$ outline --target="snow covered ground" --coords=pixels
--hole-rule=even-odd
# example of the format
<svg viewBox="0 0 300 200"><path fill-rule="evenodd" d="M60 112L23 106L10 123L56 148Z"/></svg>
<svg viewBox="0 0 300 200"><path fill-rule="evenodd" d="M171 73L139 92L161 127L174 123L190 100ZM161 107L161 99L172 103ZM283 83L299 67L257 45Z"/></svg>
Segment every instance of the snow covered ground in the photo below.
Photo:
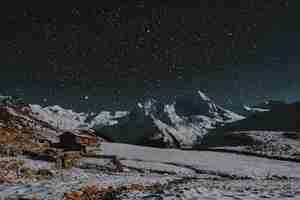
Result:
<svg viewBox="0 0 300 200"><path fill-rule="evenodd" d="M176 199L185 199L189 200L198 199L266 199L300 199L300 163L285 161L274 160L249 156L207 151L187 151L172 149L161 149L114 143L103 143L102 148L102 158L83 158L75 167L70 170L58 171L56 176L48 180L44 180L35 182L19 183L10 185L6 184L0 185L0 197L31 197L35 196L39 199L62 199L64 194L71 191L77 191L81 188L90 185L95 185L100 188L106 188L110 186L117 188L121 186L135 184L149 186L157 184L161 185L160 190L154 191L135 191L119 194L120 199L163 199L167 200ZM125 170L121 172L110 171L112 161L108 158L114 156L119 159ZM24 159L29 163L25 166L36 165L37 161L33 162ZM39 166L48 168L44 163Z"/></svg>
<svg viewBox="0 0 300 200"><path fill-rule="evenodd" d="M259 178L264 178L268 176L291 177L300 178L300 163L267 159L268 158L260 158L252 156L206 151L185 151L173 149L159 149L155 148L113 143L103 143L103 154L110 155L116 155L121 159L147 161L170 164L176 166L180 166L192 169L198 172L215 173L233 175L240 177Z"/></svg>
<svg viewBox="0 0 300 200"><path fill-rule="evenodd" d="M228 131L230 132L212 134L206 137L206 138L203 142L207 143L210 149L230 151L234 152L247 153L276 158L300 160L300 132L276 131Z"/></svg>

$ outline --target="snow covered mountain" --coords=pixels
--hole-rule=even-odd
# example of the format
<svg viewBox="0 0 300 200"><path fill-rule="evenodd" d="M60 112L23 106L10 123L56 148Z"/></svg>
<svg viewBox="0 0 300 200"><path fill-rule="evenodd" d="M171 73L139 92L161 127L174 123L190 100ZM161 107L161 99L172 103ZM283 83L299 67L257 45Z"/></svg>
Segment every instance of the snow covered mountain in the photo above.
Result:
<svg viewBox="0 0 300 200"><path fill-rule="evenodd" d="M246 110L248 112L252 113L267 112L278 108L279 107L286 106L286 103L282 101L270 100L266 101L265 101L256 106L251 106L243 105L244 110Z"/></svg>
<svg viewBox="0 0 300 200"><path fill-rule="evenodd" d="M113 113L107 111L103 111L99 113L78 113L70 109L65 109L57 105L51 106L43 107L39 105L29 105L31 109L33 114L32 116L38 119L46 122L60 129L65 130L72 130L80 128L82 129L86 128L90 128L97 124L98 125L112 125L118 122L114 119L116 119L128 114L128 111L117 111Z"/></svg>
<svg viewBox="0 0 300 200"><path fill-rule="evenodd" d="M46 132L50 139L52 135L52 137L54 138L59 134L67 130L89 129L96 124L99 126L112 125L118 122L114 119L116 119L128 114L129 113L125 111L121 111L113 112L103 111L97 114L95 113L78 113L73 111L69 109L65 109L57 105L44 107L37 105L27 104L21 99L15 97L7 96L0 96L0 126L14 127L18 129L27 128L34 129L40 132Z"/></svg>
<svg viewBox="0 0 300 200"><path fill-rule="evenodd" d="M169 104L164 104L154 99L150 99L142 103L138 103L134 109L130 111L118 111L114 112L104 111L97 113L78 113L69 109L65 109L57 105L44 107L37 105L25 104L19 103L17 99L9 97L3 97L2 102L5 102L7 111L11 113L25 119L33 121L39 126L43 124L56 132L62 132L67 130L86 129L91 129L97 132L98 135L116 142L164 147L177 147L175 148L191 147L200 142L202 138L209 130L244 118L241 116L223 108L215 103L199 90L197 93L182 96L178 96Z"/></svg>
<svg viewBox="0 0 300 200"><path fill-rule="evenodd" d="M175 98L173 103L165 105L151 98L143 103L138 103L136 107L126 115L118 119L116 124L108 126L100 126L96 125L92 128L102 136L109 137L114 141L126 143L146 145L162 147L191 147L200 142L202 138L209 130L226 123L230 123L239 120L244 119L244 117L223 108L215 103L202 92L198 90L197 94L193 94Z"/></svg>

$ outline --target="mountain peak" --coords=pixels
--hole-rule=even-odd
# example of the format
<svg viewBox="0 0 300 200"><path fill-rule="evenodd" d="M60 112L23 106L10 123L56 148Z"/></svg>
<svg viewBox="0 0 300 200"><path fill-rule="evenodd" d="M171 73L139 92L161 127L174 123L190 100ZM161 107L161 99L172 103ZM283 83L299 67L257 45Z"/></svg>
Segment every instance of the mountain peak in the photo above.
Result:
<svg viewBox="0 0 300 200"><path fill-rule="evenodd" d="M215 103L201 91L197 91L197 92L179 95L174 98L172 104L164 104L154 99L149 99L143 102L139 102L135 108L129 112L129 115L119 118L113 126L109 126L101 127L98 131L108 137L112 137L112 141L149 145L154 146L158 145L162 146L165 140L165 146L170 147L175 147L192 146L201 141L202 137L207 134L208 130L224 123L229 123L238 120L243 119L243 117L219 106Z"/></svg>
<svg viewBox="0 0 300 200"><path fill-rule="evenodd" d="M201 91L199 90L197 91L200 96L202 99L202 100L207 101L211 101L211 99L204 93Z"/></svg>
<svg viewBox="0 0 300 200"><path fill-rule="evenodd" d="M143 111L144 111L146 116L151 115L149 114L154 114L152 113L157 111L157 107L158 101L155 99L151 98L149 99L148 99L142 103L140 102L137 103L138 107L139 108Z"/></svg>

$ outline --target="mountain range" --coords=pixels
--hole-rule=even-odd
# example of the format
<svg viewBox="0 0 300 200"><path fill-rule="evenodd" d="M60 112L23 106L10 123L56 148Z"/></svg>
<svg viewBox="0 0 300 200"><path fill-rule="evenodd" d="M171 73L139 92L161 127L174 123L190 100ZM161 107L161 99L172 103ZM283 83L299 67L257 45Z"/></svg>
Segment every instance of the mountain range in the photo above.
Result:
<svg viewBox="0 0 300 200"><path fill-rule="evenodd" d="M71 110L62 108L58 105L43 107L39 105L27 104L16 98L1 96L1 108L8 114L22 119L31 124L30 126L42 126L48 127L47 132L56 132L60 133L67 130L88 129L95 131L98 135L113 141L117 142L164 147L173 147L178 148L191 147L200 142L202 137L210 130L228 123L243 119L245 118L218 105L201 91L198 91L189 95L178 97L174 97L174 101L170 104L164 104L154 99L149 99L143 102L138 103L131 111L118 111L112 112L106 111L102 111L98 113L78 113Z"/></svg>
<svg viewBox="0 0 300 200"><path fill-rule="evenodd" d="M201 91L197 91L188 95L174 97L172 102L167 104L162 103L154 99L149 99L143 102L139 102L133 109L126 111L102 111L98 113L78 113L69 109L64 109L58 105L43 107L39 105L27 104L20 99L7 96L0 96L0 126L12 126L16 128L29 127L43 133L43 136L50 138L68 130L88 129L108 140L115 142L159 147L178 148L190 148L201 144L204 136L208 134L213 130L218 130L218 132L239 131L256 130L279 131L297 131L300 127L300 119L297 117L300 112L300 103L295 103L289 104L279 101L267 101L255 106L244 106L245 109L251 113L249 117L244 117L218 105Z"/></svg>

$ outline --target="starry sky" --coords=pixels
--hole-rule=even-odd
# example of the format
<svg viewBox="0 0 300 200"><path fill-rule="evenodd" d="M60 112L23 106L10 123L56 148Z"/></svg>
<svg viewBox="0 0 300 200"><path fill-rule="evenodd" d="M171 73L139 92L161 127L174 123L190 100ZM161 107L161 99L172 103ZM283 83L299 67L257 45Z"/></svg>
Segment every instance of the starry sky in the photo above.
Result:
<svg viewBox="0 0 300 200"><path fill-rule="evenodd" d="M237 110L242 103L254 103L271 98L275 98L291 101L300 100L299 87L299 25L297 21L300 17L295 8L288 0L267 1L257 0L232 1L218 0L208 0L190 4L160 3L149 3L145 1L117 2L112 1L97 5L32 5L1 8L0 20L2 25L0 33L0 93L21 96L33 103L50 104L57 104L78 110L90 111L104 108L123 109L131 106L143 98L154 97L167 101L171 96L182 95L201 89L221 104Z"/></svg>

